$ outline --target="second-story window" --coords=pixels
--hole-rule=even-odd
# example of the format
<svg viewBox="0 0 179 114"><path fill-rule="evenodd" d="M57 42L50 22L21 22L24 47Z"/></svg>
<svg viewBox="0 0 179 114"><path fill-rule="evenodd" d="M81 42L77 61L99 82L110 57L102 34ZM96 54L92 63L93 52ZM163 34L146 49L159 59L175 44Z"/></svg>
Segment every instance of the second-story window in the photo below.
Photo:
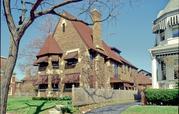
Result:
<svg viewBox="0 0 179 114"><path fill-rule="evenodd" d="M179 37L179 26L174 28L172 30L172 37Z"/></svg>
<svg viewBox="0 0 179 114"><path fill-rule="evenodd" d="M66 64L65 67L65 68L69 69L67 68L74 68L76 65L78 61L77 59L68 59Z"/></svg>
<svg viewBox="0 0 179 114"><path fill-rule="evenodd" d="M74 68L78 62L78 51L73 51L75 52L71 52L67 54L64 58L64 59L66 62L65 67L66 69L70 68Z"/></svg>
<svg viewBox="0 0 179 114"><path fill-rule="evenodd" d="M163 30L160 34L160 41L164 41L165 39L165 32Z"/></svg>
<svg viewBox="0 0 179 114"><path fill-rule="evenodd" d="M117 77L118 77L118 64L116 63L114 63L114 76Z"/></svg>
<svg viewBox="0 0 179 114"><path fill-rule="evenodd" d="M95 57L95 53L90 53L90 62L92 63Z"/></svg>
<svg viewBox="0 0 179 114"><path fill-rule="evenodd" d="M43 63L45 62L41 63L40 63L39 67L39 71L45 71L48 65L48 63Z"/></svg>
<svg viewBox="0 0 179 114"><path fill-rule="evenodd" d="M52 61L52 65L53 69L59 69L59 62L57 61Z"/></svg>

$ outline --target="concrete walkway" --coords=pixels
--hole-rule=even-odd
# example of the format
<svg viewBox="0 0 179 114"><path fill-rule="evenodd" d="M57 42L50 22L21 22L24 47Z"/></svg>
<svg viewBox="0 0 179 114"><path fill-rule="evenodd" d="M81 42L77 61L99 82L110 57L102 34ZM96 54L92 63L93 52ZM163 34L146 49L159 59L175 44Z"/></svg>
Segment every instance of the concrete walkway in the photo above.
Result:
<svg viewBox="0 0 179 114"><path fill-rule="evenodd" d="M141 103L136 102L134 103L128 103L115 105L107 106L93 110L85 114L121 114L121 112L128 108L130 106L137 105Z"/></svg>

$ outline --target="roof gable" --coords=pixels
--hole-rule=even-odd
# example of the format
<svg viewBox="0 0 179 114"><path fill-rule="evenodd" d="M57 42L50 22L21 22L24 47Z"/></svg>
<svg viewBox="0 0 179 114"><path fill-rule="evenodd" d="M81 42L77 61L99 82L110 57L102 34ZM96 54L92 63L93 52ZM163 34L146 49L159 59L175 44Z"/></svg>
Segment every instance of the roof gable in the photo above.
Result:
<svg viewBox="0 0 179 114"><path fill-rule="evenodd" d="M40 50L37 56L37 57L49 54L62 54L63 53L61 49L54 38L53 39L52 35L49 35L44 44Z"/></svg>

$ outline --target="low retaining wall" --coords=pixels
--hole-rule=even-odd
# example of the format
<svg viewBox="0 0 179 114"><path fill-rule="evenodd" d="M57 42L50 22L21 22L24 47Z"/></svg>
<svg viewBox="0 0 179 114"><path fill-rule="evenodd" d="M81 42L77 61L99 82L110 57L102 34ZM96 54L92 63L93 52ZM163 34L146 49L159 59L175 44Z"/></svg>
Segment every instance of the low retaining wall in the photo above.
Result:
<svg viewBox="0 0 179 114"><path fill-rule="evenodd" d="M137 95L137 91L131 90L121 90L105 89L100 89L84 88L72 88L72 97L73 105L77 106L81 105L85 105L94 103L98 103L103 102L109 100L134 100L134 97L136 93Z"/></svg>

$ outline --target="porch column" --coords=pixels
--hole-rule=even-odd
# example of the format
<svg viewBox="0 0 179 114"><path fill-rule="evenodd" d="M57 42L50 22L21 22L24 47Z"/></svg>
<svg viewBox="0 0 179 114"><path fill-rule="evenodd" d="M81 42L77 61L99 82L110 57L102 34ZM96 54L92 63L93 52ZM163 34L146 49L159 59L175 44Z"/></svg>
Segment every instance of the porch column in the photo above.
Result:
<svg viewBox="0 0 179 114"><path fill-rule="evenodd" d="M47 96L50 97L51 97L52 87L51 79L51 75L48 75L48 92Z"/></svg>
<svg viewBox="0 0 179 114"><path fill-rule="evenodd" d="M156 57L153 57L152 60L152 87L155 88L160 88L158 87L157 78L157 71L158 67L157 69L158 63Z"/></svg>

